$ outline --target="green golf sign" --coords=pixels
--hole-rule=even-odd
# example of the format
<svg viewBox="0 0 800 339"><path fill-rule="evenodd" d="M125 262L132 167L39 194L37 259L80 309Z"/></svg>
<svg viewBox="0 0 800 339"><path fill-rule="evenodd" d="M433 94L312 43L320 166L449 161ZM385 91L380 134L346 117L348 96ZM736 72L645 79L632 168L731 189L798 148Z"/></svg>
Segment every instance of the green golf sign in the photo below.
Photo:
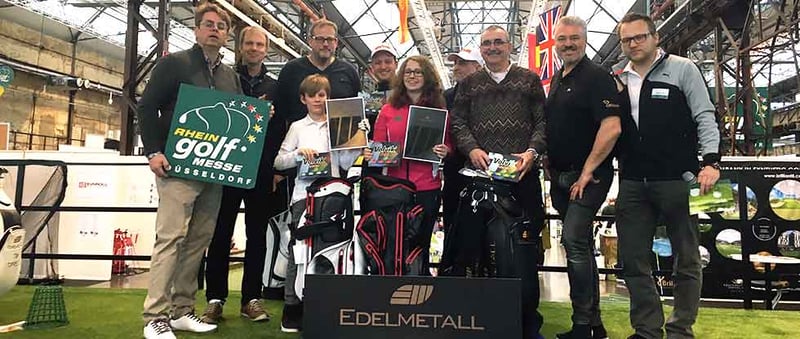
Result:
<svg viewBox="0 0 800 339"><path fill-rule="evenodd" d="M171 126L168 136L165 152L171 167L168 175L242 188L251 188L255 186L269 116L270 102L246 96L232 94L194 86L181 84Z"/></svg>

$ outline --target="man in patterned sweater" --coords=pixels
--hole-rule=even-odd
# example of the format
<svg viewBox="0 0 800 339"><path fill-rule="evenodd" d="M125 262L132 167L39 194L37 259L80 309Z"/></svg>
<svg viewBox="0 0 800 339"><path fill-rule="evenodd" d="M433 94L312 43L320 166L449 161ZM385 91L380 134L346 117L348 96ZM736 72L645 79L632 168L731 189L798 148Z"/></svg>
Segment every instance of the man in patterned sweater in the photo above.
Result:
<svg viewBox="0 0 800 339"><path fill-rule="evenodd" d="M473 167L487 169L488 152L502 153L520 158L523 176L513 189L513 193L530 219L532 228L527 235L531 239L529 243L535 244L544 222L544 211L539 176L539 167L535 164L539 154L545 151L544 127L545 123L543 109L545 97L539 77L529 70L510 64L511 46L508 33L501 27L492 25L481 34L480 49L486 68L469 76L459 83L452 112L452 129L459 151L468 155ZM525 339L537 338L542 324L542 316L538 313L539 295L536 246L522 246L518 262L521 266L523 319L523 335Z"/></svg>

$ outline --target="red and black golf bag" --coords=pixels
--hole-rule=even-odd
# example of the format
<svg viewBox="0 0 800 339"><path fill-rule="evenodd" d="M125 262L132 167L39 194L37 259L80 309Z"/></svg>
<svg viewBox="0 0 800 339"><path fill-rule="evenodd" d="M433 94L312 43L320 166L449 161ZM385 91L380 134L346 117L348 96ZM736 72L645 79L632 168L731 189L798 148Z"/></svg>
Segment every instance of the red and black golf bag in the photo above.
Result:
<svg viewBox="0 0 800 339"><path fill-rule="evenodd" d="M424 275L423 256L429 255L430 234L422 234L421 230L423 207L415 202L416 186L410 181L382 175L367 175L361 181L360 204L362 215L356 227L357 244L364 256L366 270L365 274L376 275Z"/></svg>

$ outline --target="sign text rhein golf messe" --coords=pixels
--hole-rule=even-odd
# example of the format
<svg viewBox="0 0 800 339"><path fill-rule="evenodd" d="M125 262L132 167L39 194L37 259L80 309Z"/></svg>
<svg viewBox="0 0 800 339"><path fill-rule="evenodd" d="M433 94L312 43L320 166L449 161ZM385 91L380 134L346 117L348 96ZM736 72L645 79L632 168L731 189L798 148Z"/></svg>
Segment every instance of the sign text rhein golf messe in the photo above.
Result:
<svg viewBox="0 0 800 339"><path fill-rule="evenodd" d="M181 84L171 126L166 145L165 153L172 168L168 175L242 188L251 188L255 186L269 115L270 103L250 97L231 94L194 86Z"/></svg>

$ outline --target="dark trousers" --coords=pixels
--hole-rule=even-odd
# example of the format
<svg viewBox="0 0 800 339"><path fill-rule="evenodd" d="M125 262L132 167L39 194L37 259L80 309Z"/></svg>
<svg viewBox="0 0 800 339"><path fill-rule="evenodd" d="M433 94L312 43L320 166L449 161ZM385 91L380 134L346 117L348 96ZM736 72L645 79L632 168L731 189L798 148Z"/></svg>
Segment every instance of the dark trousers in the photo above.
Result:
<svg viewBox="0 0 800 339"><path fill-rule="evenodd" d="M430 275L430 241L433 227L438 220L440 201L440 190L435 190L421 191L416 193L416 203L422 205L423 209L423 218L420 231L427 241L423 245L422 259L424 276Z"/></svg>
<svg viewBox="0 0 800 339"><path fill-rule="evenodd" d="M579 171L560 172L551 168L550 172L552 180L550 188L550 192L553 205L563 220L562 233L562 242L565 248L567 257L567 265L570 288L570 297L573 309L572 322L577 325L589 325L596 326L602 323L600 315L599 302L599 283L598 270L593 251L593 219L599 208L605 200L613 178L613 169L598 168L593 175L601 182L588 184L584 189L582 199L570 200L570 187L581 176Z"/></svg>
<svg viewBox="0 0 800 339"><path fill-rule="evenodd" d="M263 184L259 183L255 188L247 190L238 188L223 187L222 201L214 235L208 250L206 268L206 279L207 285L206 296L207 300L217 299L225 301L228 295L228 284L229 262L231 243L235 222L243 199L245 204L245 221L246 243L244 269L241 288L242 297L241 304L244 305L253 299L261 299L263 270L265 262L266 250L266 231L269 218L285 210L287 197L285 181L280 183L276 192L272 192L272 179Z"/></svg>
<svg viewBox="0 0 800 339"><path fill-rule="evenodd" d="M617 202L617 220L619 247L619 255L623 262L623 273L630 296L630 314L631 324L637 334L649 339L662 338L665 321L661 304L652 275L652 267L651 263L653 239L659 214L663 216L674 256L673 277L674 309L665 325L667 338L693 338L692 324L696 321L702 284L702 271L699 252L699 231L695 221L690 217L688 207L688 184L682 180L664 181L643 181L621 180Z"/></svg>
<svg viewBox="0 0 800 339"><path fill-rule="evenodd" d="M517 259L522 287L523 339L536 338L543 324L543 317L538 311L540 296L538 272L539 242L539 236L544 225L545 213L543 204L542 191L539 179L539 168L530 171L513 188L513 193L530 219L532 229L529 243L521 243L518 247L519 255L514 255Z"/></svg>

